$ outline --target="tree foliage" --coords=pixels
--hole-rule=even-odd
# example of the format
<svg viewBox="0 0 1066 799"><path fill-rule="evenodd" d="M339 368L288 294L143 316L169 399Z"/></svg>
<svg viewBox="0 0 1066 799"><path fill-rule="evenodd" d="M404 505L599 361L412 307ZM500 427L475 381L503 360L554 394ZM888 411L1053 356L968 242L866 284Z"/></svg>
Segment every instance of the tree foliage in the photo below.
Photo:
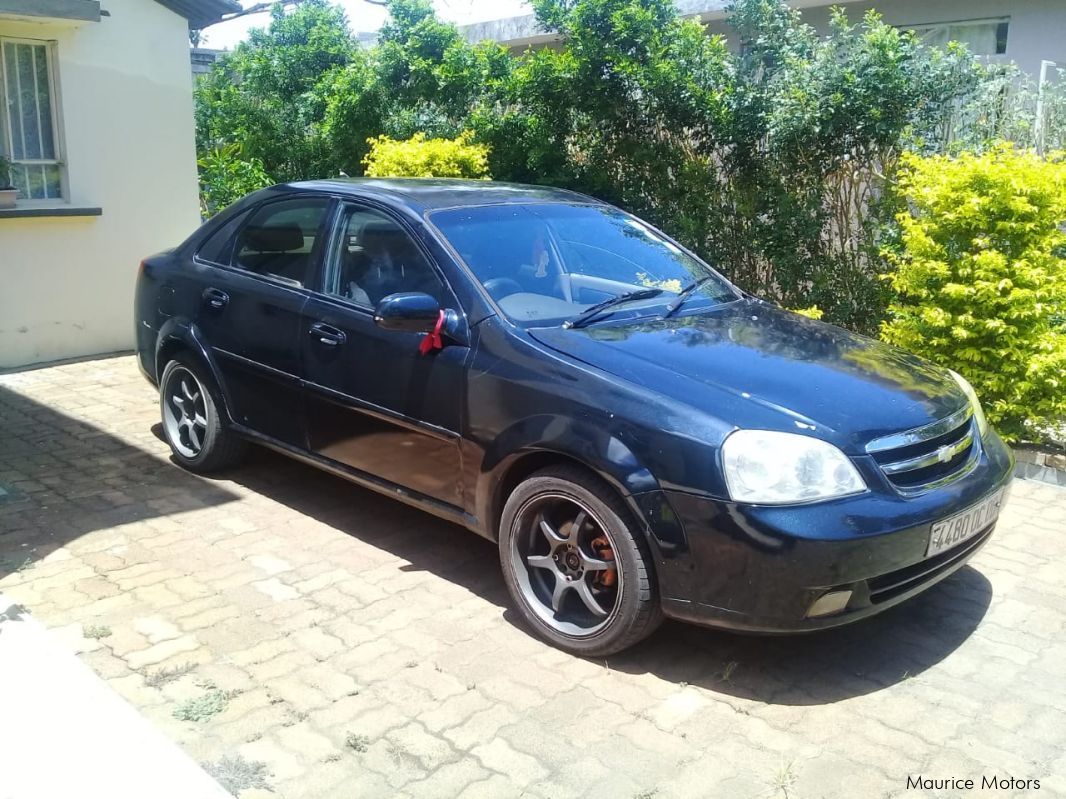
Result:
<svg viewBox="0 0 1066 799"><path fill-rule="evenodd" d="M991 421L1010 440L1032 440L1066 416L1066 329L1056 325L1066 307L1066 234L1061 225L1066 216L1066 162L1059 157L1048 160L1001 145L982 155L905 157L899 183L908 208L899 214L900 244L885 253L894 270L886 277L897 294L883 329L884 339L958 371L973 383Z"/></svg>
<svg viewBox="0 0 1066 799"><path fill-rule="evenodd" d="M878 275L877 251L896 199L886 190L906 142L941 140L958 95L976 82L973 61L962 50L933 51L869 13L856 25L837 11L827 37L821 37L781 0L735 0L728 15L738 54L696 22L681 19L672 0L533 0L539 25L562 33L563 45L513 56L495 43L469 44L454 26L437 20L429 0L390 0L390 17L374 47L360 48L350 39L342 10L325 0L307 0L288 11L275 10L266 29L254 33L197 88L200 152L234 143L278 180L363 174L370 139L453 138L471 130L474 141L489 146L489 172L499 179L567 186L616 203L663 227L748 290L790 307L819 306L829 321L872 333L882 316L889 295Z"/></svg>
<svg viewBox="0 0 1066 799"><path fill-rule="evenodd" d="M201 188L200 195L201 213L205 218L213 215L252 191L271 185L273 181L265 171L261 162L255 158L243 158L237 145L225 145L213 149L201 155L198 161Z"/></svg>

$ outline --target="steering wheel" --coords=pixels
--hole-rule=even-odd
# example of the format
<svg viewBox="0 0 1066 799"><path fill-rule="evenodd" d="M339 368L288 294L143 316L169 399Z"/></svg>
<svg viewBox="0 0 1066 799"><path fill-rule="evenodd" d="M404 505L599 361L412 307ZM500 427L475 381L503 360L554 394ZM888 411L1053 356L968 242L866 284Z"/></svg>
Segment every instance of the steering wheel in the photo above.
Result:
<svg viewBox="0 0 1066 799"><path fill-rule="evenodd" d="M523 292L523 288L515 279L504 277L499 277L488 280L483 285L493 299L498 300L515 293Z"/></svg>

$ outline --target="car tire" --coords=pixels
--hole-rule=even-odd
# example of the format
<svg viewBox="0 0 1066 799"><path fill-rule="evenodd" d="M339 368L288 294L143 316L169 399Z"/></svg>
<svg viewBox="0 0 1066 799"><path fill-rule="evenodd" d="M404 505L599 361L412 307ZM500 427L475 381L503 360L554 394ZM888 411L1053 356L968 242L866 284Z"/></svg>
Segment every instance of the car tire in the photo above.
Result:
<svg viewBox="0 0 1066 799"><path fill-rule="evenodd" d="M201 367L187 356L180 355L167 363L160 380L160 410L164 435L176 461L189 471L206 474L219 471L237 464L246 454L248 443L226 427L222 411L223 406L218 388Z"/></svg>
<svg viewBox="0 0 1066 799"><path fill-rule="evenodd" d="M504 504L499 529L499 549L505 582L519 613L539 637L565 651L580 656L608 656L627 649L652 633L663 619L648 543L621 498L602 480L579 467L559 466L538 471L518 485Z"/></svg>

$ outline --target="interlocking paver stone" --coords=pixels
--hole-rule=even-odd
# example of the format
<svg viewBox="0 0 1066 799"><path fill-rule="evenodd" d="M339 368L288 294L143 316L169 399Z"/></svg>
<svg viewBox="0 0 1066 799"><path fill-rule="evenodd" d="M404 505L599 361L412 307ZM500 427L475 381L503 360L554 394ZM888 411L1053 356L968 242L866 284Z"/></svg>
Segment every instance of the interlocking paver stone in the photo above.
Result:
<svg viewBox="0 0 1066 799"><path fill-rule="evenodd" d="M240 756L266 764L273 792L243 791L240 799L327 797L639 797L907 796L907 776L1039 778L1042 789L973 795L1066 796L1066 489L1018 481L994 537L968 567L921 597L864 624L803 638L746 638L670 624L634 651L605 661L576 659L540 644L512 623L493 545L448 524L266 451L254 451L246 465L208 481L172 465L158 433L157 399L128 356L0 376L0 588L49 626L115 689L199 761ZM196 723L173 718L175 706L213 691L229 697L223 711ZM111 630L105 637L85 638L84 624Z"/></svg>

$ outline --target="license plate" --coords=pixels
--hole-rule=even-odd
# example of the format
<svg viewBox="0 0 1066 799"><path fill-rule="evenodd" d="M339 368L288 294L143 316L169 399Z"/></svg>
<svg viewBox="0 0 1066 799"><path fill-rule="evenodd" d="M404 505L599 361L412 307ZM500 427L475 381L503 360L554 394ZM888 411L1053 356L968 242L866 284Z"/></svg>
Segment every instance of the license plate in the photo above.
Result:
<svg viewBox="0 0 1066 799"><path fill-rule="evenodd" d="M927 557L938 554L963 542L986 528L998 518L1003 500L1004 491L1000 490L976 505L958 514L933 524L926 554Z"/></svg>

